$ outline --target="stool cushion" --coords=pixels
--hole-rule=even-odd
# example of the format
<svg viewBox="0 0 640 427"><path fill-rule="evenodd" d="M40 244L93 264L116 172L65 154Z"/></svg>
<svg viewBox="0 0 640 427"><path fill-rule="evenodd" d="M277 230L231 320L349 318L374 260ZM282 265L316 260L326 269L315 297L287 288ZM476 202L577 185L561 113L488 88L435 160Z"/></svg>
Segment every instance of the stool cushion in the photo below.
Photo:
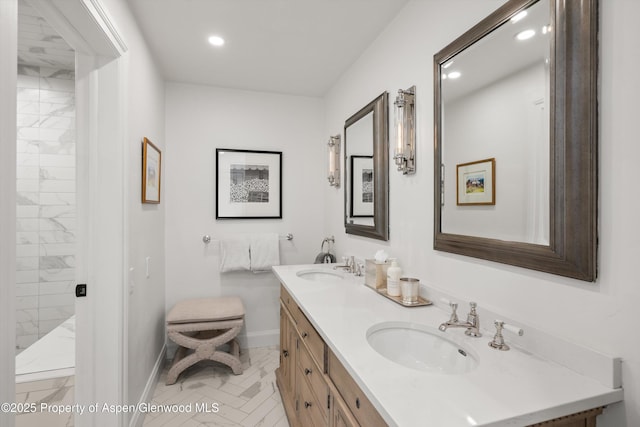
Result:
<svg viewBox="0 0 640 427"><path fill-rule="evenodd" d="M218 321L242 318L245 313L241 299L238 297L217 297L213 298L200 298L184 300L177 303L169 312L166 319L168 324L184 323L207 322Z"/></svg>

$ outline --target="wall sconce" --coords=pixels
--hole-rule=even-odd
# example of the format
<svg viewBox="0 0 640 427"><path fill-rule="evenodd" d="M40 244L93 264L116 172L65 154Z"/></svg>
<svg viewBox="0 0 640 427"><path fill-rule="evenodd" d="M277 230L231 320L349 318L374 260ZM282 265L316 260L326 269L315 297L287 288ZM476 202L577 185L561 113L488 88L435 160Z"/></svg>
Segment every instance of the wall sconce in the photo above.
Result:
<svg viewBox="0 0 640 427"><path fill-rule="evenodd" d="M328 144L329 167L328 170L328 180L331 186L339 187L340 183L340 148L341 138L340 134L334 136L330 136Z"/></svg>
<svg viewBox="0 0 640 427"><path fill-rule="evenodd" d="M399 90L394 104L395 108L395 119L396 141L395 152L393 157L398 168L404 175L415 173L415 121L416 117L415 108L415 86L405 90Z"/></svg>

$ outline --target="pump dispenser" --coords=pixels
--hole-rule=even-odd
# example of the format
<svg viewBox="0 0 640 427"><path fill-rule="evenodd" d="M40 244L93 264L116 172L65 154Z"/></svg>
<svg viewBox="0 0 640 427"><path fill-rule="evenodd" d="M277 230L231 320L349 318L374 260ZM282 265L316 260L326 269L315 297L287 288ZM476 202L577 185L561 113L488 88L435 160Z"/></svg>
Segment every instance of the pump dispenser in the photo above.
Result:
<svg viewBox="0 0 640 427"><path fill-rule="evenodd" d="M393 259L390 266L387 270L387 294L390 296L401 296L400 281L400 277L402 273L402 269L398 265L396 259Z"/></svg>

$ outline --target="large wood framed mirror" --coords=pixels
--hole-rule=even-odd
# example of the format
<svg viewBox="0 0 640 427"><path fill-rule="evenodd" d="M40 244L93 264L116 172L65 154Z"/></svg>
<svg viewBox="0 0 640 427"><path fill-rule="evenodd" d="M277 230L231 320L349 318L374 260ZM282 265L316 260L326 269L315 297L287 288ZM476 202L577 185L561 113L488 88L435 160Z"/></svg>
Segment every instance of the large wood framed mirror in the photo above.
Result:
<svg viewBox="0 0 640 427"><path fill-rule="evenodd" d="M387 241L389 237L388 218L388 166L389 162L388 129L388 93L384 92L344 122L344 149L345 183L344 187L345 203L345 229L346 233Z"/></svg>
<svg viewBox="0 0 640 427"><path fill-rule="evenodd" d="M598 0L510 0L434 56L435 163L434 168L434 249L537 270L587 281L596 279L597 225L597 130Z"/></svg>

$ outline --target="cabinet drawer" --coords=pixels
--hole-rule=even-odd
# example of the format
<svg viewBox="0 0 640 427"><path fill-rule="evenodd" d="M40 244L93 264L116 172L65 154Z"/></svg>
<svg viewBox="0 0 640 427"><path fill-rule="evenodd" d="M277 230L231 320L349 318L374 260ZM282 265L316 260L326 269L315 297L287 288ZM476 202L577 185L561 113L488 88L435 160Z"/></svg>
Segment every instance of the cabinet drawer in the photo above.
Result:
<svg viewBox="0 0 640 427"><path fill-rule="evenodd" d="M327 427L327 420L324 408L326 408L326 396L324 400L318 400L311 390L311 387L298 366L296 383L297 381L296 404L298 420L301 427Z"/></svg>
<svg viewBox="0 0 640 427"><path fill-rule="evenodd" d="M302 342L306 345L315 361L321 368L322 372L326 372L325 359L325 344L323 340L301 311L299 311L293 316L297 316L297 328Z"/></svg>
<svg viewBox="0 0 640 427"><path fill-rule="evenodd" d="M318 402L322 404L321 410L325 418L327 418L329 414L328 399L329 393L329 389L323 375L322 371L312 359L304 346L301 346L300 350L298 353L298 366L299 368L298 375L306 378L312 391L317 398Z"/></svg>
<svg viewBox="0 0 640 427"><path fill-rule="evenodd" d="M296 321L298 320L295 318L297 311L299 311L298 307L296 303L282 284L280 287L280 298L286 307L293 316L293 320Z"/></svg>
<svg viewBox="0 0 640 427"><path fill-rule="evenodd" d="M378 413L373 405L364 394L359 387L333 353L330 349L328 352L328 374L348 407L357 420L360 425L370 427L387 426L387 424Z"/></svg>

